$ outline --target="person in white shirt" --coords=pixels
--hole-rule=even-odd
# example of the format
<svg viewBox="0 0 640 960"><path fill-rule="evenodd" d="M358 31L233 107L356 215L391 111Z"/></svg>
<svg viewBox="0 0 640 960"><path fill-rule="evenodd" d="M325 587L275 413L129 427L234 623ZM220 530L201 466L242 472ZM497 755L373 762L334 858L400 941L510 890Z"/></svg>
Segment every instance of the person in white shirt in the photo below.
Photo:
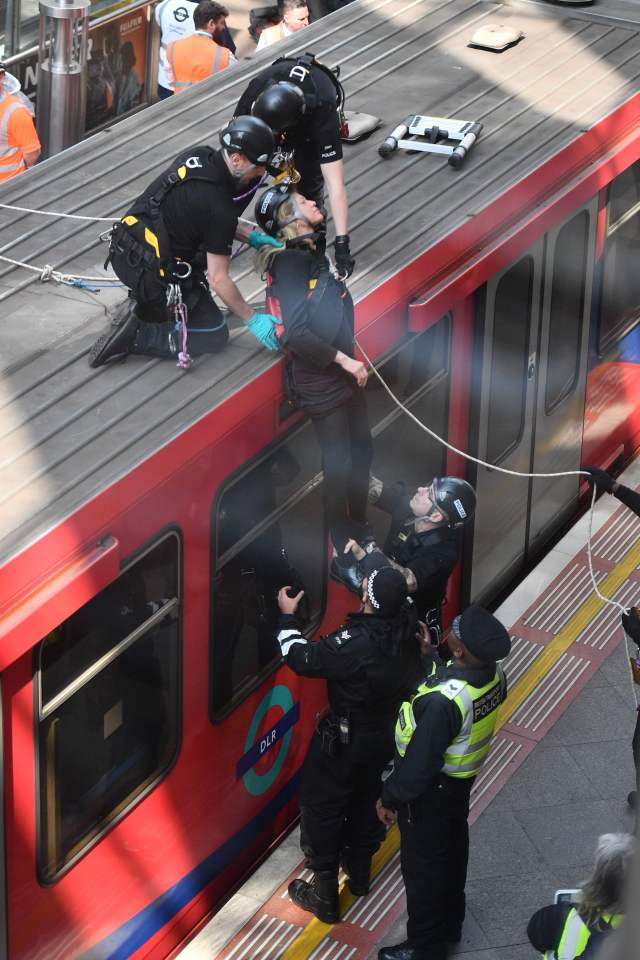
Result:
<svg viewBox="0 0 640 960"><path fill-rule="evenodd" d="M162 100L173 95L174 91L167 69L166 47L170 42L194 34L196 30L193 15L198 4L196 0L163 0L155 7L155 17L161 32L158 72L158 98ZM231 56L230 61L235 63L235 46L226 27L226 19L221 16L217 25L218 29L213 38L215 42L230 49Z"/></svg>
<svg viewBox="0 0 640 960"><path fill-rule="evenodd" d="M280 0L278 7L282 18L280 23L263 29L260 35L257 46L258 51L297 32L309 24L309 13L306 0Z"/></svg>

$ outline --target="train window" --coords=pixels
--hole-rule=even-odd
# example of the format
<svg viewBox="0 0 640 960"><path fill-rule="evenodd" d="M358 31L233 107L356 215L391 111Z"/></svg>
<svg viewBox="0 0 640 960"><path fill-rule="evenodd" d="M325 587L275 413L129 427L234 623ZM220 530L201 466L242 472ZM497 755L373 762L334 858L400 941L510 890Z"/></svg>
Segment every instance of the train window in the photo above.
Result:
<svg viewBox="0 0 640 960"><path fill-rule="evenodd" d="M449 313L420 335L410 335L377 366L393 392L419 419L442 437L447 435L451 333L451 317ZM369 415L374 441L373 473L388 484L401 479L409 490L443 472L446 461L446 448L423 431L396 406L375 377L371 375L367 389ZM369 519L378 542L384 543L388 528L388 516L376 510L369 510Z"/></svg>
<svg viewBox="0 0 640 960"><path fill-rule="evenodd" d="M545 408L547 415L564 399L570 395L576 383L579 369L582 320L584 305L589 218L587 211L582 211L563 226L559 232L555 243L549 326L549 336L547 356L547 374L545 390Z"/></svg>
<svg viewBox="0 0 640 960"><path fill-rule="evenodd" d="M247 696L280 661L274 639L278 616L277 589L285 584L304 587L305 595L302 610L309 631L319 622L323 607L326 565L326 538L320 480L320 453L311 425L307 421L231 483L214 505L212 520L215 528L214 580L212 594L212 613L210 707L212 721L218 721Z"/></svg>
<svg viewBox="0 0 640 960"><path fill-rule="evenodd" d="M40 645L37 665L39 798L40 819L38 863L42 881L52 881L94 843L138 799L152 787L171 764L178 749L180 705L180 541L176 532L170 532L148 549L124 570L120 577L47 636Z"/></svg>
<svg viewBox="0 0 640 960"><path fill-rule="evenodd" d="M487 460L491 463L499 463L516 445L520 437L524 421L530 316L533 275L533 259L528 255L509 268L499 281L496 289L494 306L491 381L489 395L487 449Z"/></svg>
<svg viewBox="0 0 640 960"><path fill-rule="evenodd" d="M601 354L627 334L640 321L640 271L636 268L640 257L640 163L636 163L621 174L611 183L609 191L609 211L607 235L605 245L598 349Z"/></svg>

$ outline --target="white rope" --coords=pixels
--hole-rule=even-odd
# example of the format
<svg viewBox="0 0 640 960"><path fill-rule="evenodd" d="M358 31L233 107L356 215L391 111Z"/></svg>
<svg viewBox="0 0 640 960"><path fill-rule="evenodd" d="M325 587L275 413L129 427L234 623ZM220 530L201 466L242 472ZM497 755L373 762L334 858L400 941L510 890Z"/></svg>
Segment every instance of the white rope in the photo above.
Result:
<svg viewBox="0 0 640 960"><path fill-rule="evenodd" d="M114 222L120 220L120 217L98 217L50 211L38 210L12 205L0 203L0 208L45 216L73 219L94 222Z"/></svg>
<svg viewBox="0 0 640 960"><path fill-rule="evenodd" d="M66 274L54 269L49 263L43 267L32 265L25 262L16 260L2 255L0 259L1 260L15 266L20 267L39 274L42 282L46 282L52 280L57 283L73 285L75 280L105 284L121 285L120 281L115 278L107 276L100 277L71 274Z"/></svg>
<svg viewBox="0 0 640 960"><path fill-rule="evenodd" d="M437 434L412 413L393 392L360 344L356 337L355 342L370 368L394 403L420 428L441 444L451 451L474 463L505 474L525 478L548 478L566 476L590 476L587 471L581 470L546 473L528 473L512 470L488 463L456 447ZM604 603L617 608L625 614L628 609L616 601L606 597L600 593L593 570L591 546L593 514L596 494L596 485L594 481L592 499L590 509L587 545L588 568L593 587L596 594Z"/></svg>

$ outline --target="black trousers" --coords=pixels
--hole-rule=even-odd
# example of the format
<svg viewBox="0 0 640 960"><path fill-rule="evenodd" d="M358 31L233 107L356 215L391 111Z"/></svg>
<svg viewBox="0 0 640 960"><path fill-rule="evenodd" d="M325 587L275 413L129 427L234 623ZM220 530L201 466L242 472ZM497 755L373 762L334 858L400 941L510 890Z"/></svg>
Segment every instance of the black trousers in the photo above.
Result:
<svg viewBox="0 0 640 960"><path fill-rule="evenodd" d="M323 747L322 734L316 730L311 740L303 766L300 796L301 826L301 846L307 860L307 866L315 872L338 869L341 852L348 850L354 859L365 860L373 855L384 838L385 832L376 814L376 801L379 795L381 775L388 760L388 755L358 756L357 745L344 745L334 742L334 755L330 757Z"/></svg>
<svg viewBox="0 0 640 960"><path fill-rule="evenodd" d="M224 347L228 340L228 326L213 298L204 273L197 267L193 267L191 277L182 284L182 295L188 311L188 352L194 356L217 352ZM146 323L155 324L167 323L168 319L166 303L167 285L154 271L144 269L140 264L133 264L127 253L115 252L110 259L116 276L130 289L130 294L138 303L140 319ZM163 355L167 338L160 330L149 329L138 336L140 348L137 352L156 356ZM171 355L167 346L165 355ZM148 341L149 350L145 345Z"/></svg>
<svg viewBox="0 0 640 960"><path fill-rule="evenodd" d="M398 818L401 835L401 867L406 890L408 917L407 937L411 946L421 951L431 960L444 960L447 956L447 939L459 936L465 914L465 890L469 845L468 819L469 803L472 780L456 780L442 775L435 786L411 805L400 809Z"/></svg>
<svg viewBox="0 0 640 960"><path fill-rule="evenodd" d="M373 448L364 393L359 388L349 401L322 416L313 416L312 420L321 449L324 478L323 488L326 517L333 542L337 552L341 556L348 539L362 536L365 529L370 467L373 459Z"/></svg>
<svg viewBox="0 0 640 960"><path fill-rule="evenodd" d="M632 742L632 747L634 763L636 771L636 781L640 783L640 707L636 712L636 722Z"/></svg>

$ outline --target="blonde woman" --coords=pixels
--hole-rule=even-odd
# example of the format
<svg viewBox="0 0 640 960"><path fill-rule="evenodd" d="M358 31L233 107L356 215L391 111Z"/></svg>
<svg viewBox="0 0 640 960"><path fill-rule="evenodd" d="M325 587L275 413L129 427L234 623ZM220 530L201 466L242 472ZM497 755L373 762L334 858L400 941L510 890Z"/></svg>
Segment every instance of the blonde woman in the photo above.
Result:
<svg viewBox="0 0 640 960"><path fill-rule="evenodd" d="M527 931L530 942L547 960L573 960L597 955L601 942L623 919L623 902L634 850L634 837L625 833L611 833L600 836L597 846L594 866L591 876L581 888L577 904L559 903L539 909L530 920Z"/></svg>
<svg viewBox="0 0 640 960"><path fill-rule="evenodd" d="M257 253L257 265L267 282L267 310L281 320L278 329L279 342L287 355L287 380L290 396L311 418L322 453L325 507L329 527L336 553L332 566L332 576L359 595L362 578L352 554L345 556L344 551L349 539L361 539L365 532L369 474L372 458L372 444L363 389L368 381L367 367L354 357L354 317L353 302L344 282L334 276L324 252L324 214L313 201L283 185L270 188L258 199L255 209L256 221L267 234L284 242L281 248L265 247Z"/></svg>

